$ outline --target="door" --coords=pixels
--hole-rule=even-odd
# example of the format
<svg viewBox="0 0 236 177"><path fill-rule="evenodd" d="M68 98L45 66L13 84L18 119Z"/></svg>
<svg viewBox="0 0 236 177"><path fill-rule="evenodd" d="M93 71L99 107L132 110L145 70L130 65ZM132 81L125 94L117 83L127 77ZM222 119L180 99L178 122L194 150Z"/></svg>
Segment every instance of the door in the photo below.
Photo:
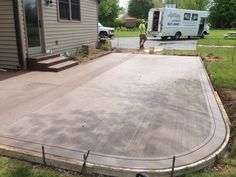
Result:
<svg viewBox="0 0 236 177"><path fill-rule="evenodd" d="M206 18L201 17L200 20L199 28L198 32L198 36L201 36L203 34L206 21Z"/></svg>
<svg viewBox="0 0 236 177"><path fill-rule="evenodd" d="M152 10L149 11L148 20L148 29L147 27L148 31L148 32L152 32L153 30L152 31L153 25L153 17L154 11Z"/></svg>
<svg viewBox="0 0 236 177"><path fill-rule="evenodd" d="M160 11L156 11L154 12L153 21L153 29L151 30L155 31L158 31L159 33L159 25Z"/></svg>
<svg viewBox="0 0 236 177"><path fill-rule="evenodd" d="M29 55L42 53L42 40L41 17L41 11L40 0L24 0L25 18L26 23L27 35L28 49Z"/></svg>

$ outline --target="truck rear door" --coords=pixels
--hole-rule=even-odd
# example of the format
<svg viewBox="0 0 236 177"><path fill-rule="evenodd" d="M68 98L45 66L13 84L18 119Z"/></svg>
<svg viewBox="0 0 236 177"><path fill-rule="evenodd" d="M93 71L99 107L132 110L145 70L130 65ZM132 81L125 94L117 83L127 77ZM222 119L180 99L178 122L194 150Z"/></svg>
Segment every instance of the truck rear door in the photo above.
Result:
<svg viewBox="0 0 236 177"><path fill-rule="evenodd" d="M161 33L163 24L162 25L163 15L163 11L159 11L159 15L158 26L158 32Z"/></svg>
<svg viewBox="0 0 236 177"><path fill-rule="evenodd" d="M153 30L153 21L154 11L152 10L149 11L148 22L148 29L147 27L148 32L154 31Z"/></svg>

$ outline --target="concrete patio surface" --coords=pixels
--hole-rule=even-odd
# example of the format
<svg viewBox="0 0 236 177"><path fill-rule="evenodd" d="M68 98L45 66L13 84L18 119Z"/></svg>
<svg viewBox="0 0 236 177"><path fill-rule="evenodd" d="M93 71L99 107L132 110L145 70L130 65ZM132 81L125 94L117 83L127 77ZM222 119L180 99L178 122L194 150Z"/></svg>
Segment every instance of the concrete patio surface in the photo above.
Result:
<svg viewBox="0 0 236 177"><path fill-rule="evenodd" d="M182 167L194 164L206 159L216 152L223 150L226 143L228 134L226 125L216 100L202 63L199 57L162 56L148 55L120 54L114 53L58 73L40 72L30 72L8 77L8 73L0 73L0 122L0 144L41 152L41 145L45 145L46 153L68 159L82 161L84 152L91 150L87 163L94 164L93 169L102 167L106 170L100 173L111 174L111 169L121 169L125 171L147 171L151 173L160 170L170 169L172 164L172 157L176 155L176 167Z"/></svg>

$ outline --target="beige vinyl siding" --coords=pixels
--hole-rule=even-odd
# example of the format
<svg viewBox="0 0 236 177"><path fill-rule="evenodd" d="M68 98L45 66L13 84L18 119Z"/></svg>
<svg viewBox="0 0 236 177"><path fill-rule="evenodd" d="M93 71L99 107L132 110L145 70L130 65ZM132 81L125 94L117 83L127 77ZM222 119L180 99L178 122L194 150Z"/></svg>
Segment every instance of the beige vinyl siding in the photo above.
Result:
<svg viewBox="0 0 236 177"><path fill-rule="evenodd" d="M43 11L44 31L45 49L53 49L53 52L56 53L62 52L64 51L81 47L84 44L95 43L97 40L97 4L97 0L80 0L81 10L81 21L63 21L59 19L58 12L58 0L57 0L55 5L52 7L46 6L44 0L43 7ZM56 41L59 41L57 46Z"/></svg>
<svg viewBox="0 0 236 177"><path fill-rule="evenodd" d="M17 46L15 28L14 18L14 14L12 0L0 0L0 68L8 68L15 69L18 65L19 64Z"/></svg>

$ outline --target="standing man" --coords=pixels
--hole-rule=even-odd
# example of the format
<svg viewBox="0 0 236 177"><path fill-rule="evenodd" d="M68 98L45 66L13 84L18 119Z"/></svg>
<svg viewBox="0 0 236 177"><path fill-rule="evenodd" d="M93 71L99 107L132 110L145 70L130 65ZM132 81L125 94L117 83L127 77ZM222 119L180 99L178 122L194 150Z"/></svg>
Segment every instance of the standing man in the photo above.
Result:
<svg viewBox="0 0 236 177"><path fill-rule="evenodd" d="M139 24L140 36L140 40L139 45L140 43L140 49L144 49L144 43L146 42L147 38L147 31L146 33L147 29L146 31L145 21L143 18L140 25Z"/></svg>

